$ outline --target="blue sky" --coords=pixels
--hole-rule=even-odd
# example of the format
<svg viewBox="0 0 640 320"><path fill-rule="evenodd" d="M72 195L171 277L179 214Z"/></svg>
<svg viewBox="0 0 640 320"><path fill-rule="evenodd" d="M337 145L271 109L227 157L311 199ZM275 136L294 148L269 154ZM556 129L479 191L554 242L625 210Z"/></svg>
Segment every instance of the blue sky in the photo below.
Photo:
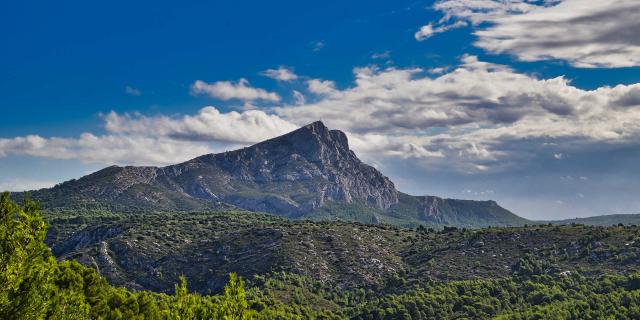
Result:
<svg viewBox="0 0 640 320"><path fill-rule="evenodd" d="M640 43L633 34L640 8L634 1L593 1L589 6L577 6L578 1L445 1L326 1L315 3L295 1L175 2L112 1L107 3L29 1L5 3L0 11L0 89L0 150L1 188L13 190L45 186L79 176L111 164L164 165L185 160L200 153L226 150L260 141L317 119L348 133L357 154L389 175L401 189L416 194L431 194L456 198L495 199L517 213L530 218L559 218L600 214L640 212L637 160L640 131L630 122L640 116L640 61Z"/></svg>

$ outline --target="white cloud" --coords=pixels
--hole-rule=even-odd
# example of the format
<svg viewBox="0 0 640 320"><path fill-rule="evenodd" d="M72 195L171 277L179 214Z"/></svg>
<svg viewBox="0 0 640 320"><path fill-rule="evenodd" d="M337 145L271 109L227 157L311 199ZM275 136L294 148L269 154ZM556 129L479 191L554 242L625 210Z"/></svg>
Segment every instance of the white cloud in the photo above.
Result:
<svg viewBox="0 0 640 320"><path fill-rule="evenodd" d="M347 131L354 147L358 152L404 158L419 158L428 163L459 168L463 171L488 171L511 165L534 155L542 148L552 153L559 153L558 148L584 148L593 143L632 143L640 138L640 112L622 101L632 100L640 84L584 90L574 87L566 78L539 79L529 75L518 73L506 66L483 62L472 56L463 56L461 65L437 77L425 76L422 69L399 69L391 68L380 70L371 67L354 69L355 85L341 91L332 86L330 90L309 90L323 93L321 100L299 106L286 106L273 109L282 118L301 125L322 118L329 126Z"/></svg>
<svg viewBox="0 0 640 320"><path fill-rule="evenodd" d="M494 20L494 25L476 32L479 38L475 45L493 53L509 53L525 61L536 61L550 59L565 60L577 67L591 68L598 67L627 67L640 65L640 38L637 33L640 28L640 2L636 0L590 0L586 6L584 0L567 0L555 6L536 9L525 14L504 17Z"/></svg>
<svg viewBox="0 0 640 320"><path fill-rule="evenodd" d="M454 24L461 22L467 21L476 26L482 23L491 22L497 19L510 15L527 13L541 7L535 3L540 1L523 0L440 0L433 5L434 9L444 13L443 18L437 23L446 28L446 23L454 19ZM558 1L545 1L544 4L548 5L552 5Z"/></svg>
<svg viewBox="0 0 640 320"><path fill-rule="evenodd" d="M279 135L316 120L323 120L329 127L344 130L348 135L353 149L366 160L409 159L427 167L466 173L489 172L511 168L543 154L551 162L554 155L575 154L604 145L632 145L640 140L640 116L636 101L640 84L624 85L586 90L574 87L566 78L540 79L530 75L519 73L506 66L484 62L473 56L463 56L459 65L439 75L434 75L417 68L408 69L367 67L354 69L355 83L349 87L339 90L332 81L313 79L307 82L309 92L318 95L308 102L301 93L292 91L295 103L269 109L222 112L213 107L205 107L196 114L169 117L110 113L104 116L107 133L102 135L86 133L76 138L42 137L37 135L0 139L0 156L22 155L60 159L77 159L88 162L128 164L165 164L178 162L202 154L243 146ZM246 109L253 109L248 102Z"/></svg>
<svg viewBox="0 0 640 320"><path fill-rule="evenodd" d="M335 91L335 82L327 80L316 79L312 79L307 81L308 90L312 93L320 95L324 95L329 94Z"/></svg>
<svg viewBox="0 0 640 320"><path fill-rule="evenodd" d="M587 68L602 67L606 68L640 66L640 38L637 33L640 28L640 2L636 0L564 0L552 1L512 0L508 1L496 0L441 0L434 5L434 9L444 12L443 18L436 23L432 22L421 28L416 34L416 39L423 40L436 33L454 28L465 22L471 23L476 29L475 34L478 38L475 45L489 52L498 54L503 53L511 54L524 61L536 61L553 59L567 61L573 66Z"/></svg>
<svg viewBox="0 0 640 320"><path fill-rule="evenodd" d="M373 59L386 59L390 58L391 53L388 50L386 51L372 54L371 57Z"/></svg>
<svg viewBox="0 0 640 320"><path fill-rule="evenodd" d="M201 143L187 143L175 140L142 136L109 135L99 136L89 133L83 133L77 138L47 138L36 135L32 135L7 139L0 139L0 156L20 155L53 159L77 159L87 163L118 164L151 165L172 163L177 160L186 160L195 156L212 152L214 149Z"/></svg>
<svg viewBox="0 0 640 320"><path fill-rule="evenodd" d="M125 89L125 93L132 96L139 96L141 95L141 91L137 89L130 86L126 86Z"/></svg>
<svg viewBox="0 0 640 320"><path fill-rule="evenodd" d="M436 68L431 68L427 71L430 73L435 75L439 75L442 74L447 71L448 68L446 67L434 67Z"/></svg>
<svg viewBox="0 0 640 320"><path fill-rule="evenodd" d="M306 103L306 99L304 95L300 92L296 90L293 90L293 97L296 105L302 105Z"/></svg>
<svg viewBox="0 0 640 320"><path fill-rule="evenodd" d="M434 34L443 31L440 31L434 30L432 22L428 24L423 26L414 34L415 39L419 41L422 41L429 38L430 37Z"/></svg>
<svg viewBox="0 0 640 320"><path fill-rule="evenodd" d="M322 41L318 40L319 41L315 41L311 42L312 49L314 52L318 52L324 48L326 44L324 43L326 42Z"/></svg>
<svg viewBox="0 0 640 320"><path fill-rule="evenodd" d="M205 107L197 114L192 116L188 115L174 118L163 116L148 117L140 115L119 114L112 112L104 117L107 134L99 135L84 133L77 138L43 137L37 135L0 139L0 157L16 155L56 159L75 159L89 163L132 165L167 165L187 160L204 154L229 150L267 139L293 130L297 127L275 116L256 110L222 113L212 107Z"/></svg>
<svg viewBox="0 0 640 320"><path fill-rule="evenodd" d="M260 110L249 110L241 112L232 111L224 113L211 106L202 108L196 115L186 115L179 117L156 116L148 117L140 115L120 114L112 112L105 116L105 127L110 134L117 134L138 135L156 137L165 137L173 139L188 141L202 141L244 144L258 142L294 130L296 126L287 121L281 119L275 115L270 115Z"/></svg>
<svg viewBox="0 0 640 320"><path fill-rule="evenodd" d="M262 100L276 102L280 101L280 96L277 94L272 92L268 92L264 89L251 87L247 79L242 78L236 83L225 81L214 82L210 84L200 80L194 82L191 87L191 91L193 95L205 94L211 97L226 100L236 99L246 101Z"/></svg>
<svg viewBox="0 0 640 320"><path fill-rule="evenodd" d="M468 25L465 21L456 21L455 23L447 25L437 26L439 27L434 27L433 23L430 23L421 27L414 35L415 39L418 41L423 41L429 38L438 33L445 32L449 30L464 27Z"/></svg>
<svg viewBox="0 0 640 320"><path fill-rule="evenodd" d="M261 74L265 76L276 80L281 81L287 82L296 80L298 79L298 75L297 75L291 70L282 66L281 66L277 69L268 69L262 72Z"/></svg>

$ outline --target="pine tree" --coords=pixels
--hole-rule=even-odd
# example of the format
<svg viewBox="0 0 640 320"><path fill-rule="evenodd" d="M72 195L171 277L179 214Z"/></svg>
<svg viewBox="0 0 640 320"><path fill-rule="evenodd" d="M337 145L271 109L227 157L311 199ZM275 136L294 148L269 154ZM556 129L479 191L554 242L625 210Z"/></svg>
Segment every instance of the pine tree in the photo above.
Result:
<svg viewBox="0 0 640 320"><path fill-rule="evenodd" d="M5 192L0 197L0 319L43 319L50 304L50 297L54 289L52 281L55 272L56 262L44 242L47 229L46 225L41 215L38 204L28 199L24 201L23 206L19 206L9 198L9 194Z"/></svg>
<svg viewBox="0 0 640 320"><path fill-rule="evenodd" d="M221 308L222 315L221 315L220 319L229 320L237 320L250 319L251 317L248 311L248 304L246 298L246 293L243 279L239 277L235 273L231 273L229 282L224 289L224 295Z"/></svg>

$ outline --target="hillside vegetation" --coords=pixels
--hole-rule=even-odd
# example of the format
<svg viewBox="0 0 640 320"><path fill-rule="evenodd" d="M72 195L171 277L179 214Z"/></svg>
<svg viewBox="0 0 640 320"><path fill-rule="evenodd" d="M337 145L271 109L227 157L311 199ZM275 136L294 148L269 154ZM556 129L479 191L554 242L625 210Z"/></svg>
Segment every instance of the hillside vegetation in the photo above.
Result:
<svg viewBox="0 0 640 320"><path fill-rule="evenodd" d="M187 279L179 277L166 293L113 287L93 269L82 265L65 256L68 260L56 261L44 242L47 227L36 203L27 201L23 206L15 205L5 193L0 200L0 318L5 319L487 319L638 319L640 315L640 275L633 272L637 263L639 229L635 227L540 226L516 228L493 228L473 231L449 228L439 231L420 228L416 230L335 222L287 221L274 216L240 213L195 214L181 217L167 213L144 217L95 213L88 217L64 215L48 219L53 225L49 238L55 252L72 242L80 260L93 256L80 250L79 242L103 252L92 243L117 239L123 246L137 242L163 246L176 257L198 239L221 241L220 251L198 252L198 247L191 248L193 256L160 259L178 267L176 275L184 271ZM236 270L245 274L246 281L232 273L224 277L219 289L203 295L189 290L202 291L205 280L188 273L188 266L204 265L216 274ZM136 262L121 258L134 259L136 254L111 257L115 269ZM104 226L107 231L89 240L77 236ZM192 258L221 257L222 265L205 264ZM274 261L265 268L260 266L265 260L256 254L271 249L267 257ZM153 246L136 253L141 256L154 255ZM135 279L135 274L128 275L122 285L131 286L127 279ZM167 272L169 282L174 276ZM115 252L107 249L109 257Z"/></svg>
<svg viewBox="0 0 640 320"><path fill-rule="evenodd" d="M640 232L636 227L541 226L471 230L448 228L437 231L421 227L415 230L383 225L369 225L339 222L289 221L275 216L241 212L176 214L164 213L141 215L98 213L75 215L63 212L48 218L52 226L47 241L53 245L53 252L68 260L57 263L43 244L45 226L34 204L28 203L22 208L14 205L5 197L2 201L5 232L12 239L20 239L20 233L30 239L19 253L3 247L3 265L14 263L10 256L21 257L19 292L42 291L24 299L50 299L41 310L27 310L30 318L36 318L34 312L53 319L62 312L80 312L70 318L103 317L110 319L179 319L217 319L231 301L246 309L241 317L296 319L330 318L375 319L489 318L522 319L574 318L587 319L618 313L620 319L637 319L640 278L632 272L637 264L637 238ZM8 293L2 301L5 314L15 314L25 303L18 302L16 293ZM113 283L130 289L112 288L95 270L76 263L73 258L98 269ZM246 279L247 289L241 294L241 280L234 278L227 284L231 272L238 272ZM185 274L189 289L200 293L190 293L180 277ZM151 275L145 274L144 265L152 266Z"/></svg>
<svg viewBox="0 0 640 320"><path fill-rule="evenodd" d="M344 288L363 287L382 291L389 279L402 278L411 284L427 280L442 281L509 277L515 274L518 261L528 255L533 255L550 263L550 273L558 274L563 271L579 272L590 275L611 274L626 274L634 270L640 262L639 228L633 226L595 227L577 225L555 226L550 224L523 227L474 229L454 228L435 229L423 227L412 229L383 224L375 225L337 221L288 220L274 215L238 211L175 213L161 212L140 214L80 213L61 212L47 214L50 227L47 242L56 256L63 259L74 259L99 271L112 283L130 288L170 292L183 273L188 279L191 288L203 294L220 291L232 271L247 278L272 272L284 272L307 276Z"/></svg>

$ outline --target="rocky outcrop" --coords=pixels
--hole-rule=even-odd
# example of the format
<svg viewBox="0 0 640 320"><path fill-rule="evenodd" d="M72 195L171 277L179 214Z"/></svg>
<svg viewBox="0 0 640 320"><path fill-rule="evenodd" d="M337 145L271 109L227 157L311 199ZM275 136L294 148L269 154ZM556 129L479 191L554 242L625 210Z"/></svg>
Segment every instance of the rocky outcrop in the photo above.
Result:
<svg viewBox="0 0 640 320"><path fill-rule="evenodd" d="M191 197L209 201L218 200L252 211L262 211L276 213L292 217L300 216L321 206L327 201L349 203L367 203L377 208L384 209L398 202L397 192L393 183L377 170L361 162L349 147L346 135L339 130L330 130L320 122L316 122L282 136L239 150L217 154L205 155L184 163L160 169L165 185L178 187L181 192Z"/></svg>
<svg viewBox="0 0 640 320"><path fill-rule="evenodd" d="M456 199L448 199L432 196L425 196L423 197L416 197L422 200L420 206L421 213L420 220L434 224L469 227L498 226L519 226L530 222L499 206L496 202L491 200L485 201L462 200Z"/></svg>
<svg viewBox="0 0 640 320"><path fill-rule="evenodd" d="M175 210L180 209L193 210L205 208L214 203L222 202L253 211L265 211L292 217L301 216L320 207L327 202L348 203L363 203L379 209L386 209L398 202L398 194L393 183L376 169L362 162L349 147L346 135L339 130L330 130L321 122L315 122L287 134L238 150L217 154L205 155L183 163L166 167L109 167L80 179L67 182L48 190L40 190L33 195L45 199L53 193L57 203L65 203L61 199L65 198L74 203L81 196L84 203L104 203L126 207Z"/></svg>
<svg viewBox="0 0 640 320"><path fill-rule="evenodd" d="M426 224L473 227L507 225L521 225L528 222L491 201L471 201L439 198L430 196L418 197L399 193L392 182L378 170L362 162L349 147L348 139L342 131L328 129L322 122L314 122L289 133L242 149L216 154L204 155L182 163L165 167L109 167L79 179L66 182L53 188L40 190L33 193L34 198L41 200L45 209L62 208L95 207L112 211L141 210L176 211L199 211L233 207L259 212L269 212L292 218L346 220L373 223L384 222L407 226Z"/></svg>
<svg viewBox="0 0 640 320"><path fill-rule="evenodd" d="M124 231L121 227L115 226L98 225L98 226L89 227L73 235L60 244L56 244L52 249L53 253L57 255L63 252L78 250L102 241L115 237Z"/></svg>

